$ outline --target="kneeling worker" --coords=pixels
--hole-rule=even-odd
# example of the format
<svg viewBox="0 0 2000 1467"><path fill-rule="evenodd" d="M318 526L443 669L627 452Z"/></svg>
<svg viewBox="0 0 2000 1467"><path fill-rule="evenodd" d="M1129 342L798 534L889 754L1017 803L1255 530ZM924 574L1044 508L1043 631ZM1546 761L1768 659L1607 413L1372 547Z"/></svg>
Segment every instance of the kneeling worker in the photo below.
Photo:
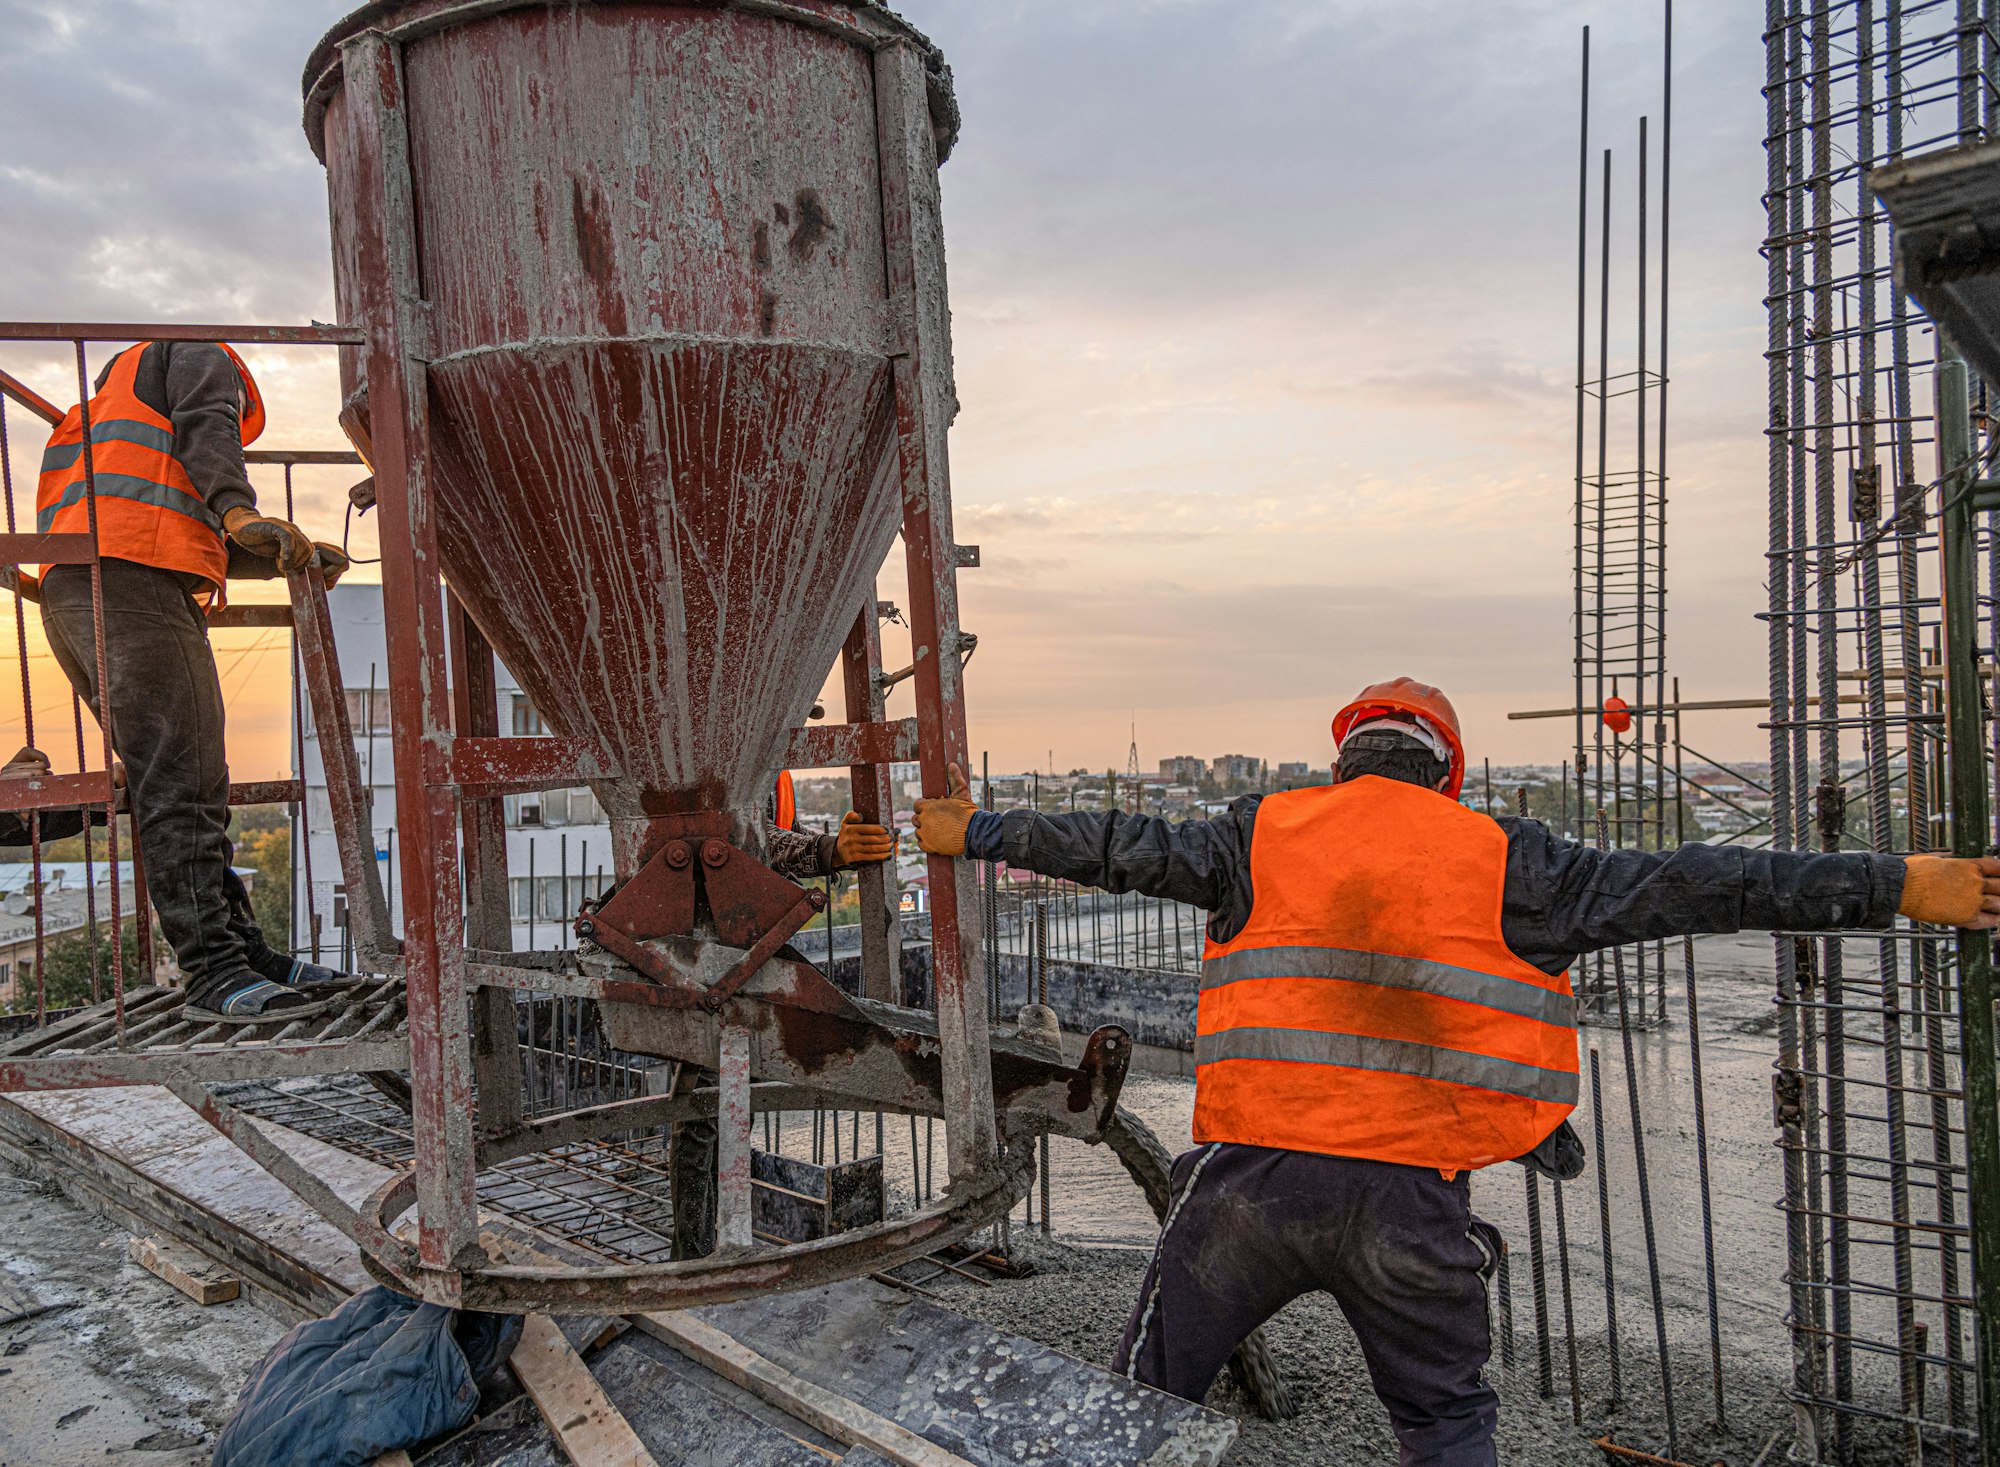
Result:
<svg viewBox="0 0 2000 1467"><path fill-rule="evenodd" d="M1492 1467L1498 1398L1481 1376L1491 1349L1483 1278L1490 1262L1470 1233L1469 1172L1531 1152L1560 1125L1577 1101L1577 1017L1566 970L1579 954L1632 942L1745 929L1888 928L1897 912L1923 922L1982 929L2000 925L2000 860L1774 852L1690 844L1669 852L1602 851L1560 839L1534 820L1486 817L1456 802L1467 767L1455 710L1437 689L1403 678L1368 688L1334 718L1335 784L1237 800L1223 817L1175 824L1142 815L977 812L955 768L951 796L917 804L918 838L929 853L987 859L1115 892L1134 890L1210 911L1197 1018L1194 1149L1177 1159L1168 1218L1113 1365L1135 1379L1198 1401L1238 1342L1294 1298L1317 1289L1333 1295L1354 1330L1408 1467Z"/></svg>
<svg viewBox="0 0 2000 1467"><path fill-rule="evenodd" d="M104 650L114 747L126 770L134 821L155 909L184 979L188 1015L237 1023L306 1008L315 1002L306 988L342 975L272 950L252 917L246 891L232 868L222 697L204 613L229 576L267 578L317 562L329 587L349 563L337 547L311 542L293 523L260 515L242 451L264 427L264 404L248 368L230 347L208 343L150 341L120 352L99 376L89 408L104 598ZM101 719L89 567L59 564L37 581L22 576L23 594L40 601L48 643L72 686ZM73 408L56 429L45 452L38 492L38 531L83 532L89 529L81 408Z"/></svg>

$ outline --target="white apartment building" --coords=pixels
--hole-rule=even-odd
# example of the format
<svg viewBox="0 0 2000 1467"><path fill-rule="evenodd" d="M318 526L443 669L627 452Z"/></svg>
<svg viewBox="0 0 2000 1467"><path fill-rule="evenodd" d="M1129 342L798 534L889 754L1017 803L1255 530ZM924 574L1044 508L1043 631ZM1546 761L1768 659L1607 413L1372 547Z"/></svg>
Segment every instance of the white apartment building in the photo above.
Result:
<svg viewBox="0 0 2000 1467"><path fill-rule="evenodd" d="M609 825L591 790L581 788L510 797L505 802L514 948L524 950L575 946L570 924L578 905L610 882L612 853ZM327 594L358 761L371 798L375 859L390 906L392 927L402 932L402 894L381 586L342 584ZM294 845L294 908L301 949L310 949L310 917L317 916L321 960L338 961L346 950L347 893L334 836L318 731L306 708L302 768L306 792L304 827ZM503 665L496 674L499 726L503 737L545 733L539 713Z"/></svg>

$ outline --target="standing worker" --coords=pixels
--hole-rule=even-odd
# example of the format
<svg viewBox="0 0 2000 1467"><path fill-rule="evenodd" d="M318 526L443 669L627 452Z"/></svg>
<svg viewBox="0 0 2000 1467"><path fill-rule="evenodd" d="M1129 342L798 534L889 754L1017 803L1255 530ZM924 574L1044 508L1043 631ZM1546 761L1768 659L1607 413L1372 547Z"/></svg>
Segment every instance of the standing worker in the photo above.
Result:
<svg viewBox="0 0 2000 1467"><path fill-rule="evenodd" d="M1493 1262L1475 1239L1469 1172L1530 1153L1557 1130L1578 1099L1576 1013L1566 969L1579 954L1627 943L1748 928L1809 929L1888 928L1897 912L1921 922L1986 929L2000 924L2000 860L1777 852L1690 844L1670 852L1602 851L1560 839L1537 821L1479 815L1456 802L1467 766L1456 713L1439 690L1404 678L1370 687L1334 717L1335 783L1235 801L1221 818L1180 823L1125 814L980 813L955 767L949 796L916 805L918 838L929 853L992 860L1085 885L1186 902L1211 912L1197 1009L1195 1147L1175 1162L1172 1203L1113 1367L1185 1399L1200 1400L1237 1344L1292 1299L1318 1289L1333 1295L1354 1330L1408 1467L1493 1467L1497 1397L1481 1376L1491 1349L1484 1282Z"/></svg>
<svg viewBox="0 0 2000 1467"><path fill-rule="evenodd" d="M265 426L264 403L247 365L225 344L144 341L117 355L98 377L90 404L90 478L94 478L104 606L104 649L112 741L126 772L133 818L155 909L183 976L190 1017L239 1023L309 1009L316 1001L302 989L343 975L272 950L251 915L246 890L232 869L223 701L204 614L231 575L263 579L318 563L329 587L349 563L340 549L310 541L295 524L259 514L242 451ZM44 629L59 666L101 721L90 567L60 564L21 581L24 595L41 603ZM81 406L60 422L45 451L39 483L37 527L41 533L90 530Z"/></svg>

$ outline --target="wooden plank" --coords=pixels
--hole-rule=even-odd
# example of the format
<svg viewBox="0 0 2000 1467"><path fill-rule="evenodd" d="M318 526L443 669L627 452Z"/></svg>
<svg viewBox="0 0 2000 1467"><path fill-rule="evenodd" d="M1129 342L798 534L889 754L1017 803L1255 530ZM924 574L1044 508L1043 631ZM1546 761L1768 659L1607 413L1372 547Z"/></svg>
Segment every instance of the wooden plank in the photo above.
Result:
<svg viewBox="0 0 2000 1467"><path fill-rule="evenodd" d="M373 1462L372 1467L413 1467L412 1460L408 1453L400 1449L396 1449L381 1455Z"/></svg>
<svg viewBox="0 0 2000 1467"><path fill-rule="evenodd" d="M509 1363L576 1467L659 1467L655 1459L615 1405L607 1397L579 1355L552 1320L543 1315L530 1315Z"/></svg>
<svg viewBox="0 0 2000 1467"><path fill-rule="evenodd" d="M176 1241L155 1235L143 1238L135 1236L128 1239L128 1254L133 1260L204 1307L237 1299L241 1291L240 1280L194 1250Z"/></svg>
<svg viewBox="0 0 2000 1467"><path fill-rule="evenodd" d="M167 1091L146 1087L17 1095L0 1100L0 1129L29 1159L87 1205L115 1215L136 1233L164 1233L190 1241L289 1309L317 1317L371 1282L352 1244ZM388 1170L271 1123L267 1128L351 1204L365 1199L388 1176Z"/></svg>
<svg viewBox="0 0 2000 1467"><path fill-rule="evenodd" d="M896 1422L783 1369L721 1331L684 1312L662 1312L637 1316L638 1326L718 1374L792 1414L823 1433L850 1446L866 1447L899 1467L976 1467L973 1463L938 1446Z"/></svg>

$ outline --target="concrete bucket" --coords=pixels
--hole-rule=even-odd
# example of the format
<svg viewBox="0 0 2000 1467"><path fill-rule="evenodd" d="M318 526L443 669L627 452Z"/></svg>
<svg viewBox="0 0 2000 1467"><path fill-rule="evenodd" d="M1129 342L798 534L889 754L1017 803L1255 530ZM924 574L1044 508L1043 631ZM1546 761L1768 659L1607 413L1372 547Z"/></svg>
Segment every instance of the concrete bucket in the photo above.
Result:
<svg viewBox="0 0 2000 1467"><path fill-rule="evenodd" d="M451 6L414 3L361 10L324 39L309 68L308 132L326 164L332 193L337 295L345 320L364 312L351 190L366 184L338 47L371 26L418 30L402 49L416 272L426 304L430 473L444 576L553 726L607 772L597 791L617 823L664 811L761 809L792 730L802 722L901 524L891 357L898 336L889 301L873 46L920 46L938 155L948 151L957 126L946 73L922 38L870 3L727 7L624 4ZM350 432L367 443L369 407L361 352L342 353ZM949 360L931 364L937 388L949 394Z"/></svg>
<svg viewBox="0 0 2000 1467"><path fill-rule="evenodd" d="M928 1004L905 1008L892 872L862 872L862 980L840 988L788 943L824 900L765 866L764 804L778 768L848 764L862 813L887 818L887 764L915 758L930 794L967 755L960 673L973 639L960 631L945 442L953 399L936 168L957 134L948 71L929 43L873 0L705 0L697 5L408 0L358 10L323 40L306 71L306 130L329 175L337 302L365 343L343 351L344 424L377 470L406 922L401 940L388 931L365 838L343 845L343 870L384 971L406 973L416 1160L347 1227L385 1280L440 1303L582 1312L709 1302L875 1272L1000 1218L1029 1183L1035 1137L1105 1138L1131 1046L1121 1029L1098 1030L1073 1066L1043 1037L989 1036L985 966L965 863L931 860ZM494 1257L472 1198L479 1171L577 1138L715 1118L716 1249L698 1260L610 1268ZM950 1189L919 1211L806 1244L758 1249L751 1234L751 1117L823 1105L945 1119ZM617 887L576 914L574 952L511 953L500 795L589 782L613 820ZM717 1078L620 1104L529 1120L517 1101L516 994L588 998L611 1045ZM899 531L908 557L916 717L886 717L874 579ZM324 598L295 577L316 720L343 729L337 667L314 649ZM494 652L516 673L556 736L496 738L490 669ZM800 727L835 660L845 672L847 723ZM366 810L334 791L336 822L366 829ZM395 1233L414 1204L417 1246Z"/></svg>

